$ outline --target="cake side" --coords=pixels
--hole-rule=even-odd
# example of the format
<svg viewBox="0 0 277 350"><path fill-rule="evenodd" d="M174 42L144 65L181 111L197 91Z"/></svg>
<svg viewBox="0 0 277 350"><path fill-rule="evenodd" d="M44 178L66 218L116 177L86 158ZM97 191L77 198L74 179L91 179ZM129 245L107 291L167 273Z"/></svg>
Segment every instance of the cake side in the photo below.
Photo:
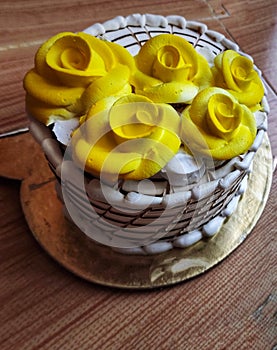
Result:
<svg viewBox="0 0 277 350"><path fill-rule="evenodd" d="M247 187L247 180L250 173L253 159L265 132L262 128L258 134L252 150L246 155L244 159L226 163L224 167L218 167L217 172L222 176L211 182L196 186L188 191L167 194L161 196L161 188L158 195L138 193L136 187L131 191L122 193L116 189L106 187L104 192L109 198L103 196L103 186L98 179L91 176L85 178L85 187L78 187L82 175L72 161L63 161L63 153L58 142L49 133L49 129L37 121L31 120L30 129L35 138L40 142L48 160L50 167L58 179L57 184L57 191L63 201L66 194L66 202L71 201L77 214L77 222L82 225L81 229L94 240L94 232L90 231L92 226L99 229L103 235L107 234L105 240L114 235L124 240L128 233L127 242L133 237L135 246L137 241L151 242L141 247L114 248L118 251L130 254L154 254L169 250L175 247L184 248L189 246L204 238L210 237L217 233L226 219L233 214L240 199ZM61 169L63 165L63 172L69 171L71 181L62 183L63 189L61 191ZM156 220L159 225L150 225ZM77 181L72 181L76 174ZM166 210L167 215L161 217ZM157 188L162 184L158 181ZM158 241L152 243L153 238ZM129 233L126 228L130 227ZM72 220L69 214L67 217ZM132 232L133 227L136 231Z"/></svg>

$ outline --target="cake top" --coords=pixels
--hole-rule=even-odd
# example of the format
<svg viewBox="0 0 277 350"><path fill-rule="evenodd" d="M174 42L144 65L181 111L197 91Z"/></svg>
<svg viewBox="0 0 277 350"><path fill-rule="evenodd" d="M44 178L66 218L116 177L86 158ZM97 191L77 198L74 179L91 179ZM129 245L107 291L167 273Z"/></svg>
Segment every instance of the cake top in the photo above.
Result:
<svg viewBox="0 0 277 350"><path fill-rule="evenodd" d="M74 160L95 176L99 176L103 173L110 175L116 174L125 179L137 179L149 178L158 172L180 151L190 154L196 153L219 160L229 159L247 151L254 141L256 134L256 122L254 112L262 109L261 103L264 93L263 84L252 60L232 49L228 49L216 55L207 51L207 55L202 55L184 38L175 34L159 34L146 41L134 57L124 46L98 38L86 33L76 33L65 32L56 35L45 42L36 53L34 68L27 73L24 79L24 87L26 91L26 105L28 113L43 123L48 125L61 121L75 121L71 141Z"/></svg>

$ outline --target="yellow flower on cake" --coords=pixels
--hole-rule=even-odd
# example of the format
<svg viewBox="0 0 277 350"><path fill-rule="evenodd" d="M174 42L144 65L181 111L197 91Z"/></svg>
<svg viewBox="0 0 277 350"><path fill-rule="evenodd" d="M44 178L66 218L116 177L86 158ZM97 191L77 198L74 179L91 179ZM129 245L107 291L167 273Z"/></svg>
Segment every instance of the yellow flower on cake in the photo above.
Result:
<svg viewBox="0 0 277 350"><path fill-rule="evenodd" d="M73 157L77 163L87 171L108 181L116 181L118 177L126 179L131 179L138 180L148 178L157 173L177 152L181 143L179 136L180 126L181 121L180 117L172 106L165 104L156 104L146 97L134 94L130 94L120 98L110 97L101 100L93 105L83 120L81 125L74 133L72 139Z"/></svg>
<svg viewBox="0 0 277 350"><path fill-rule="evenodd" d="M196 96L191 105L186 108L182 114L182 123L181 138L192 152L198 152L218 160L224 160L232 158L247 151L254 141L256 134L256 123L254 115L248 107L239 103L237 99L226 90L216 87L212 87L202 91Z"/></svg>
<svg viewBox="0 0 277 350"><path fill-rule="evenodd" d="M64 32L54 36L44 43L39 49L35 57L35 68L29 71L24 78L24 87L27 91L26 102L28 112L44 123L49 124L57 119L68 119L86 112L93 103L110 95L119 95L131 92L131 87L129 83L129 79L131 72L135 66L133 58L126 49L116 44L103 41L85 33L76 34L68 32Z"/></svg>
<svg viewBox="0 0 277 350"><path fill-rule="evenodd" d="M135 58L138 70L134 74L132 83L135 87L136 93L147 96L155 102L170 103L190 103L199 90L212 85L212 74L208 63L204 57L200 55L188 41L176 35L170 34L161 34L150 39L144 44Z"/></svg>
<svg viewBox="0 0 277 350"><path fill-rule="evenodd" d="M260 103L264 95L264 90L263 85L258 73L254 68L253 62L248 58L241 55L235 51L231 50L227 50L217 56L214 61L214 66L212 69L216 86L226 89L237 98L239 102L244 104L253 110L261 109Z"/></svg>

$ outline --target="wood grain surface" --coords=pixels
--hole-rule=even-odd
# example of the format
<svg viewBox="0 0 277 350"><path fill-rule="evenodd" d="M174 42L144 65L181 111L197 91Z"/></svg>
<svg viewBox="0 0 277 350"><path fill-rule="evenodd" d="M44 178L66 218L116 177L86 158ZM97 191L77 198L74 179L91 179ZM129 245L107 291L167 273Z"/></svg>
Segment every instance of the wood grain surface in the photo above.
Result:
<svg viewBox="0 0 277 350"><path fill-rule="evenodd" d="M133 349L198 350L277 349L276 229L277 195L277 181L274 175L270 194L264 213L246 241L221 263L202 275L172 287L156 289L151 291L129 291L99 286L76 277L58 264L39 246L29 230L20 205L20 181L29 176L29 168L37 158L43 157L42 152L26 132L0 139L0 250L0 348L5 350L56 349ZM50 36L61 31L79 31L96 22L101 22L118 15L125 16L132 13L176 14L206 23L209 28L220 32L238 43L241 49L252 56L256 64L262 71L266 83L271 111L269 118L269 133L273 154L277 155L277 96L277 28L277 3L273 0L232 1L222 0L170 1L166 0L130 1L46 0L0 0L0 135L26 127L26 122L22 81L24 75L33 65L33 57L39 45Z"/></svg>

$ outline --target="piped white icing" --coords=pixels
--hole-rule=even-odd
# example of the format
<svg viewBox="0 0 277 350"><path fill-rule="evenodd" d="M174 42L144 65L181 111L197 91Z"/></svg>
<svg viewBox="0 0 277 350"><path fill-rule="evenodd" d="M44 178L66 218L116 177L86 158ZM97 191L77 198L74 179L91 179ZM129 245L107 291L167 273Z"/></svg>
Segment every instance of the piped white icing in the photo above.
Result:
<svg viewBox="0 0 277 350"><path fill-rule="evenodd" d="M241 174L240 170L237 169L227 175L219 181L219 183L220 187L224 189L228 189L233 182L235 182L240 175Z"/></svg>
<svg viewBox="0 0 277 350"><path fill-rule="evenodd" d="M173 243L175 247L183 248L188 247L194 244L202 239L202 232L199 230L195 230L177 237L174 241Z"/></svg>
<svg viewBox="0 0 277 350"><path fill-rule="evenodd" d="M73 119L65 120L59 120L55 122L53 127L53 131L56 136L57 140L63 144L64 145L68 145L71 139L71 134L79 125L79 119L77 118L71 118Z"/></svg>
<svg viewBox="0 0 277 350"><path fill-rule="evenodd" d="M245 170L249 170L252 163L253 159L255 155L255 152L253 152L249 151L244 157L242 161L238 162L236 162L236 166L238 169Z"/></svg>
<svg viewBox="0 0 277 350"><path fill-rule="evenodd" d="M167 178L169 182L172 186L184 186L187 184L197 183L204 174L205 168L203 161L200 159L196 159L181 149L166 165L161 171L161 176Z"/></svg>
<svg viewBox="0 0 277 350"><path fill-rule="evenodd" d="M257 127L258 129L262 129L264 127L264 123L267 121L267 117L265 112L261 111L256 111L254 114L256 121Z"/></svg>
<svg viewBox="0 0 277 350"><path fill-rule="evenodd" d="M213 236L219 231L222 226L224 221L225 221L225 217L219 216L218 216L213 219L209 221L210 222L203 226L203 235L207 237L209 237Z"/></svg>
<svg viewBox="0 0 277 350"><path fill-rule="evenodd" d="M151 255L168 251L172 249L172 244L169 242L156 242L144 247L144 249L147 254L151 254Z"/></svg>
<svg viewBox="0 0 277 350"><path fill-rule="evenodd" d="M210 67L212 67L214 64L214 58L216 57L215 53L213 53L209 48L203 47L198 47L200 46L196 47L196 51L204 57L205 57L208 62Z"/></svg>
<svg viewBox="0 0 277 350"><path fill-rule="evenodd" d="M179 207L185 204L191 197L191 191L182 191L184 192L173 193L165 195L163 199L163 204L167 209L177 207Z"/></svg>
<svg viewBox="0 0 277 350"><path fill-rule="evenodd" d="M227 206L221 213L221 216L226 217L228 217L232 215L235 211L238 205L240 198L240 196L236 195L238 196L235 196Z"/></svg>
<svg viewBox="0 0 277 350"><path fill-rule="evenodd" d="M148 195L156 196L157 195L161 195L164 193L167 186L167 182L165 181L159 182L155 182L147 179L139 181L129 180L124 181L122 185L122 190L128 192L137 192L142 193Z"/></svg>
<svg viewBox="0 0 277 350"><path fill-rule="evenodd" d="M263 139L265 132L262 128L260 131L259 129L256 137L250 149L250 151L252 151L256 152L260 146L263 140Z"/></svg>

